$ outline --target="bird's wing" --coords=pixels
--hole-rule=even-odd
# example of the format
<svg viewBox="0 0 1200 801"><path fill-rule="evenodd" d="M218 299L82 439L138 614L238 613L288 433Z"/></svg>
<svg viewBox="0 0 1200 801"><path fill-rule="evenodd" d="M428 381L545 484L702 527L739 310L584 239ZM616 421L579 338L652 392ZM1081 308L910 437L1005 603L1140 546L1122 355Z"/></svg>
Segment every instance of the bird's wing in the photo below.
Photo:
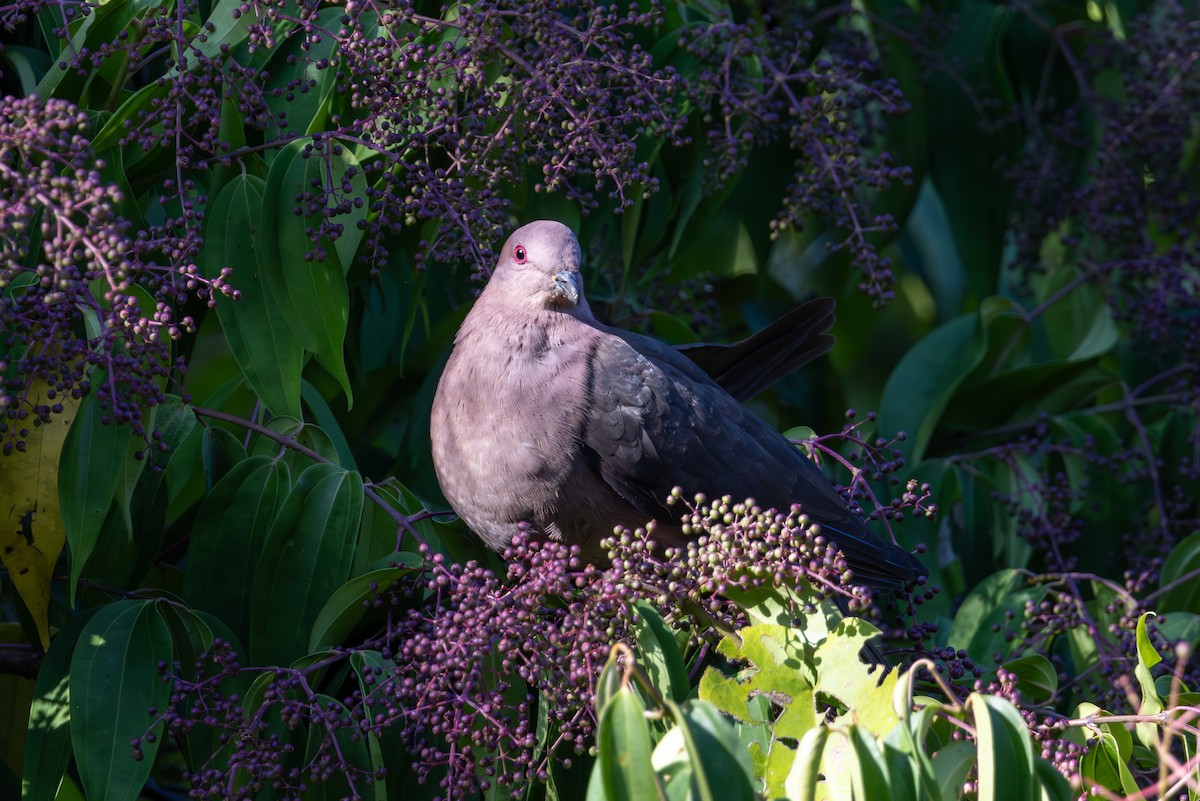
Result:
<svg viewBox="0 0 1200 801"><path fill-rule="evenodd" d="M877 538L852 512L821 471L778 432L771 428L674 350L654 340L623 333L600 338L590 366L590 404L584 416L584 445L596 454L598 469L605 482L630 504L652 519L672 519L680 513L664 503L675 485L689 493L727 494L739 501L751 496L764 508L788 509L795 502L835 540L862 581L877 586L900 586L921 569L910 554Z"/></svg>
<svg viewBox="0 0 1200 801"><path fill-rule="evenodd" d="M794 309L746 339L729 345L701 343L678 346L677 350L699 366L733 397L743 401L753 397L802 366L828 351L834 344L834 337L826 332L834 322L834 301L829 298L815 298Z"/></svg>

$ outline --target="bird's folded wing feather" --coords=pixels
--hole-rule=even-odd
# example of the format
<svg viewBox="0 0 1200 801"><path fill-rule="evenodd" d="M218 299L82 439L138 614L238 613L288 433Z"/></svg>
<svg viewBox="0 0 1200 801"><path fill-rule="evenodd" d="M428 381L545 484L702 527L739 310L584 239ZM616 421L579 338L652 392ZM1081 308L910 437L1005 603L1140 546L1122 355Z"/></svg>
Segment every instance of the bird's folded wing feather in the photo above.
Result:
<svg viewBox="0 0 1200 801"><path fill-rule="evenodd" d="M690 493L727 494L739 501L752 496L764 508L786 509L798 502L811 517L821 522L863 581L879 586L902 585L919 565L905 552L878 539L851 511L820 470L783 436L759 419L678 353L655 340L627 334L603 337L592 353L590 405L584 419L584 445L594 452L603 481L648 518L675 519L682 510L666 506L665 500L675 485Z"/></svg>

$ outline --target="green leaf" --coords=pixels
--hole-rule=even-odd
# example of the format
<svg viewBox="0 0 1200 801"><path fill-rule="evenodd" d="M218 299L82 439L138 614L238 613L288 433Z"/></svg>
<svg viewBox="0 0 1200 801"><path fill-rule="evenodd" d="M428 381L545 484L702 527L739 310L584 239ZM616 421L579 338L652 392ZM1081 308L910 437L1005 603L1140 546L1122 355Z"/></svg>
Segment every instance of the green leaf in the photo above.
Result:
<svg viewBox="0 0 1200 801"><path fill-rule="evenodd" d="M860 655L870 640L879 634L878 629L862 619L850 617L843 619L817 650L814 659L818 669L817 692L840 701L847 711L839 720L852 721L876 736L882 737L895 726L899 719L893 700L899 678L897 671L892 671L885 676L869 672Z"/></svg>
<svg viewBox="0 0 1200 801"><path fill-rule="evenodd" d="M1162 662L1162 658L1150 640L1146 624L1147 617L1155 616L1155 612L1145 612L1139 616L1136 628L1136 643L1139 665L1143 666L1148 670Z"/></svg>
<svg viewBox="0 0 1200 801"><path fill-rule="evenodd" d="M1003 668L1016 676L1023 699L1036 704L1046 703L1056 694L1058 686L1058 675L1052 663L1043 655L1034 653L1006 662Z"/></svg>
<svg viewBox="0 0 1200 801"><path fill-rule="evenodd" d="M237 464L246 459L247 455L242 442L231 432L226 429L213 426L204 428L202 445L205 482L208 493Z"/></svg>
<svg viewBox="0 0 1200 801"><path fill-rule="evenodd" d="M53 62L47 53L27 47L16 45L6 44L0 56L11 65L20 87L22 96L27 96L35 92L39 82L52 66Z"/></svg>
<svg viewBox="0 0 1200 801"><path fill-rule="evenodd" d="M336 154L315 150L311 142L297 140L288 144L276 156L269 170L264 196L273 200L262 205L262 251L264 271L278 305L295 337L342 386L349 406L352 402L352 392L344 361L343 346L349 318L349 300L342 262L337 248L324 239L319 244L324 258L312 256L317 250L306 229L318 226L321 217L299 216L294 211L312 201L300 201L301 196L314 193L313 181L326 188L329 174L336 183L359 167L345 147ZM323 190L315 190L316 194L323 197Z"/></svg>
<svg viewBox="0 0 1200 801"><path fill-rule="evenodd" d="M418 567L420 560L415 554L407 554L412 564L406 567L384 568L355 577L341 587L331 596L314 621L308 643L308 652L318 652L342 643L364 615L367 609L374 600L383 597L392 583Z"/></svg>
<svg viewBox="0 0 1200 801"><path fill-rule="evenodd" d="M361 790L365 788L363 777L370 771L371 759L367 742L348 724L350 713L341 702L329 695L317 694L316 700L325 715L337 721L340 725L327 727L323 725L310 725L304 755L304 765L318 763L323 755L336 759L344 759L348 766L347 771L338 770L326 781L312 782L304 797L305 801L338 801L342 799L361 798ZM352 788L347 780L347 775L356 777L356 786Z"/></svg>
<svg viewBox="0 0 1200 801"><path fill-rule="evenodd" d="M718 644L718 651L726 657L750 663L734 677L727 677L715 668L709 667L701 677L698 696L739 721L755 722L748 706L749 700L755 695L766 694L784 709L775 721L774 732L776 737L799 738L816 723L811 672L796 669L796 661L802 661L805 644L795 629L769 624L757 624L740 629L737 634L740 641L726 637Z"/></svg>
<svg viewBox="0 0 1200 801"><path fill-rule="evenodd" d="M397 552L397 540L402 531L407 535L407 528L398 524L397 520L376 502L364 503L362 519L352 574L357 575L373 568L386 567L391 561L400 561L399 553L415 553L417 546L410 535L405 537L407 551ZM424 508L420 500L409 490L397 481L384 486L377 485L373 489L374 493L392 509L407 517L417 514ZM441 552L439 535L432 521L427 518L411 523L412 527L430 547L433 552Z"/></svg>
<svg viewBox="0 0 1200 801"><path fill-rule="evenodd" d="M853 757L849 766L851 781L855 797L861 799L874 799L881 798L896 799L897 795L893 787L887 763L881 750L874 737L863 726L851 725L844 732L850 744Z"/></svg>
<svg viewBox="0 0 1200 801"><path fill-rule="evenodd" d="M25 746L24 769L21 797L23 801L38 801L49 798L55 798L67 769L71 753L71 707L70 670L71 662L80 633L97 610L86 609L55 636L39 669L30 710Z"/></svg>
<svg viewBox="0 0 1200 801"><path fill-rule="evenodd" d="M1166 708L1158 693L1151 669L1163 660L1149 640L1145 619L1155 613L1147 612L1139 616L1136 631L1136 646L1138 658L1134 671L1141 693L1141 700L1138 711L1139 715L1150 716L1157 715ZM1159 731L1155 723L1144 722L1134 725L1139 741L1148 748L1153 750L1158 747Z"/></svg>
<svg viewBox="0 0 1200 801"><path fill-rule="evenodd" d="M623 686L608 699L602 710L596 737L598 754L589 782L587 796L588 801L647 801L665 798L664 791L651 763L652 746L643 703L628 686Z"/></svg>
<svg viewBox="0 0 1200 801"><path fill-rule="evenodd" d="M294 443L316 453L325 460L339 466L336 450L329 436L318 426L287 416L271 418L265 427L271 431L284 437L289 444L282 444L278 439L259 432L253 432L248 451L252 455L268 455L288 462L290 466L298 472L312 464L313 457L288 446Z"/></svg>
<svg viewBox="0 0 1200 801"><path fill-rule="evenodd" d="M154 723L154 716L164 711L170 696L170 685L163 682L157 665L172 661L171 633L157 611L155 601L125 600L102 607L88 622L75 648L70 671L71 736L76 763L88 801L134 801L142 791L153 764L161 738L162 723ZM142 759L132 757L131 740L139 739Z"/></svg>
<svg viewBox="0 0 1200 801"><path fill-rule="evenodd" d="M979 313L970 313L947 322L924 337L903 356L887 380L880 403L879 418L880 430L890 437L903 430L907 435L907 441L898 444L908 464L915 464L922 459L943 410L947 406L957 387L983 359L986 351L986 337L981 326Z"/></svg>
<svg viewBox="0 0 1200 801"><path fill-rule="evenodd" d="M1034 758L1031 739L1020 713L1007 700L994 696L972 694L968 701L973 710L976 730L979 765L979 801L1034 801Z"/></svg>
<svg viewBox="0 0 1200 801"><path fill-rule="evenodd" d="M800 801L813 801L816 797L816 792L820 775L820 768L824 751L831 729L826 726L818 726L809 730L800 740L795 759L785 784L786 797Z"/></svg>
<svg viewBox="0 0 1200 801"><path fill-rule="evenodd" d="M1200 613L1200 531L1196 531L1181 540L1171 551L1164 563L1159 577L1160 596L1154 605L1159 612L1183 611Z"/></svg>
<svg viewBox="0 0 1200 801"><path fill-rule="evenodd" d="M115 497L132 433L127 425L104 424L101 419L109 414L93 394L83 400L66 436L60 460L58 480L60 505L70 554L70 567L67 590L70 605L74 605L77 584L88 558L97 544L102 527Z"/></svg>
<svg viewBox="0 0 1200 801"><path fill-rule="evenodd" d="M956 6L956 36L945 39L945 58L970 65L952 76L936 75L928 90L930 174L944 203L961 261L966 266L975 296L979 299L995 291L1009 225L1009 213L1013 200L1012 185L995 166L999 159L1015 156L1021 140L1016 125L984 126L974 92L983 91L997 104L989 113L1005 115L1014 95L1005 58L1005 41L1014 13L1011 8L978 0L966 0Z"/></svg>
<svg viewBox="0 0 1200 801"><path fill-rule="evenodd" d="M246 642L250 631L251 588L255 578L261 551L288 490L288 467L283 463L262 456L249 458L237 464L213 488L198 511L189 546L188 568L184 572L183 597L195 608L210 612L225 621L241 642Z"/></svg>
<svg viewBox="0 0 1200 801"><path fill-rule="evenodd" d="M263 201L266 183L258 177L241 173L231 179L216 196L207 214L202 264L204 275L210 279L218 277L223 268L232 268L228 281L241 294L236 300L223 297L217 298L216 311L230 349L249 386L275 415L300 416L300 377L304 362L304 342L287 319L290 310L280 303L276 290L267 278L264 260L271 247L259 221L269 212Z"/></svg>
<svg viewBox="0 0 1200 801"><path fill-rule="evenodd" d="M333 34L341 28L340 19L345 12L338 8L326 8L317 12L311 19L313 26L324 32L319 36L290 36L274 49L267 70L269 77L264 88L265 99L271 112L267 136L274 140L282 140L292 133L314 133L324 122L323 110L328 108L328 93L333 87L335 74L339 68L337 48L339 37Z"/></svg>
<svg viewBox="0 0 1200 801"><path fill-rule="evenodd" d="M1005 640L1004 626L1009 625L1007 617L1011 612L1019 618L1024 612L1025 603L1030 600L1039 601L1045 590L1038 587L1021 589L1025 582L1021 572L1014 570L1002 570L990 576L976 586L962 603L956 615L949 634L948 643L953 648L967 650L975 661L981 664L991 664L995 653L1006 653L1012 645ZM992 631L994 624L1001 627L999 631Z"/></svg>
<svg viewBox="0 0 1200 801"><path fill-rule="evenodd" d="M70 41L66 48L68 53L77 53L83 50L94 50L115 41L119 33L129 29L131 21L156 5L157 0L127 0L123 2L112 2L99 4L88 13L71 32ZM67 59L56 59L37 86L35 94L41 98L56 97L79 103L94 75L79 76ZM53 20L53 15L39 15L39 19ZM48 34L46 40L57 41L58 37Z"/></svg>
<svg viewBox="0 0 1200 801"><path fill-rule="evenodd" d="M640 619L635 630L641 664L655 687L662 695L680 703L689 695L691 689L686 668L674 633L654 608L644 601L638 601L633 605Z"/></svg>
<svg viewBox="0 0 1200 801"><path fill-rule="evenodd" d="M1077 796L1067 779L1063 776L1061 772L1046 760L1039 758L1034 763L1035 772L1038 778L1041 792L1040 801L1073 801Z"/></svg>
<svg viewBox="0 0 1200 801"><path fill-rule="evenodd" d="M977 760L976 746L970 742L956 741L943 746L933 757L933 764L942 801L955 801L960 797L966 779Z"/></svg>
<svg viewBox="0 0 1200 801"><path fill-rule="evenodd" d="M242 13L242 0L218 0L205 23L203 31L190 40L187 47L189 69L208 60L222 60L222 54L233 50L247 38L252 24L255 20L252 14ZM178 75L178 66L167 73L169 78Z"/></svg>
<svg viewBox="0 0 1200 801"><path fill-rule="evenodd" d="M306 380L301 380L301 398L311 411L316 424L329 441L334 451L333 460L340 465L349 469L357 469L353 451L333 411L328 403L315 387Z"/></svg>
<svg viewBox="0 0 1200 801"><path fill-rule="evenodd" d="M1136 794L1139 788L1124 759L1120 756L1118 745L1112 734L1107 731L1102 731L1096 740L1080 760L1080 771L1086 786L1097 784L1124 796Z"/></svg>
<svg viewBox="0 0 1200 801"><path fill-rule="evenodd" d="M254 664L286 664L303 654L314 621L328 600L348 578L363 505L363 482L358 473L328 464L315 464L302 473L275 520L263 549L253 583L249 649Z"/></svg>
<svg viewBox="0 0 1200 801"><path fill-rule="evenodd" d="M159 438L156 442L168 450L151 448L151 458L156 469L145 471L138 482L131 503L138 561L131 567L131 581L140 581L152 567L160 554L169 507L171 480L196 469L199 465L198 446L202 438L195 414L177 395L167 395L164 403L159 406L155 424Z"/></svg>
<svg viewBox="0 0 1200 801"><path fill-rule="evenodd" d="M696 699L682 705L669 701L665 702L683 735L691 767L691 785L693 793L697 798L714 800L719 796L724 801L753 801L756 797L753 786L754 775L748 753L742 745L732 722L710 703Z"/></svg>
<svg viewBox="0 0 1200 801"><path fill-rule="evenodd" d="M127 97L105 123L92 141L93 152L99 153L117 145L122 137L128 133L126 122L137 123L139 113L152 110L155 101L159 101L168 94L169 86L155 81L145 85Z"/></svg>

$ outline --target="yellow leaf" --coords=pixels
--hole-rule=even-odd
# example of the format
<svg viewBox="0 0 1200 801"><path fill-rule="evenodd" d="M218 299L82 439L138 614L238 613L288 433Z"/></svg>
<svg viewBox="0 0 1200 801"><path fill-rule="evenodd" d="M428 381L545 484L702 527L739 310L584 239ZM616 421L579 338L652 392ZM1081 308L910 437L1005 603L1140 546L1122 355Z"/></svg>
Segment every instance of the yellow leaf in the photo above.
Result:
<svg viewBox="0 0 1200 801"><path fill-rule="evenodd" d="M65 542L65 533L59 507L58 486L59 459L67 432L79 406L79 401L60 395L51 401L45 397L49 388L45 381L35 380L29 388L28 402L36 406L62 402L64 413L52 415L48 424L30 425L25 449L0 458L0 513L6 517L0 533L0 559L9 573L10 579L34 619L43 648L49 648L48 612L52 574Z"/></svg>

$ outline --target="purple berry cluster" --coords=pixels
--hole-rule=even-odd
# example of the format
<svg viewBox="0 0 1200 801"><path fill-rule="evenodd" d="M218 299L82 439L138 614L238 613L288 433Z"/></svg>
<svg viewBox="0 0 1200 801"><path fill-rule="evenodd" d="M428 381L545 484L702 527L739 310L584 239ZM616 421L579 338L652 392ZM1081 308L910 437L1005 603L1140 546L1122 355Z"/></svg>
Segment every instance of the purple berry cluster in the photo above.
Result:
<svg viewBox="0 0 1200 801"><path fill-rule="evenodd" d="M1134 17L1122 36L1096 26L1054 39L1075 86L1071 95L1049 93L1020 120L1029 140L1022 157L1010 171L1020 201L1014 222L1019 268L1028 271L1044 270L1046 237L1055 235L1081 268L1077 283L1091 283L1102 289L1115 313L1150 358L1175 364L1182 360L1195 361L1200 349L1200 301L1193 285L1200 247L1193 232L1200 209L1200 189L1195 180L1194 130L1196 109L1200 106L1200 70L1196 70L1200 35L1189 5L1171 0Z"/></svg>
<svg viewBox="0 0 1200 801"><path fill-rule="evenodd" d="M141 435L143 412L163 400L166 383L174 367L170 343L194 327L190 317L176 315L177 302L189 293L207 297L224 288L220 280L206 281L187 270L176 270L150 258L162 251L123 216L126 199L121 189L106 176L107 165L95 157L89 144L87 115L63 100L0 98L0 205L5 209L0 236L0 350L11 363L1 364L0 431L4 453L22 449L30 428L62 410L62 401L93 390L105 407L105 420L128 424ZM34 403L33 382L45 382L47 403Z"/></svg>
<svg viewBox="0 0 1200 801"><path fill-rule="evenodd" d="M768 17L755 24L719 19L707 26L680 31L680 43L702 66L696 79L687 86L690 100L702 113L701 122L711 154L704 162L719 186L734 178L747 166L750 151L773 142L787 142L793 161L785 166L792 175L780 212L770 223L773 236L786 229L800 230L813 218L838 234L828 247L833 252L846 252L863 276L859 288L881 306L893 298L891 260L877 251L882 236L896 233L899 223L889 214L872 212L868 198L891 185L911 183L911 169L898 163L889 152L870 152L881 118L907 113L909 107L896 81L880 76L866 39L846 34L816 46L814 34L800 20Z"/></svg>
<svg viewBox="0 0 1200 801"><path fill-rule="evenodd" d="M504 553L502 574L478 562L452 563L422 546L425 567L405 580L380 589L364 604L385 617L379 632L360 645L340 650L305 668L272 669L266 690L252 705L227 695L229 684L246 673L229 647L215 649L197 665L196 677L176 676L172 709L163 715L170 733L186 734L205 728L215 731L221 752L190 775L193 798L249 798L266 786L286 794L327 778L340 777L358 790L382 778L356 764L344 743L373 737L384 743L403 743L418 780L438 783L446 799L460 798L497 786L515 790L547 779L554 765L568 766L593 746L595 685L613 642L635 643L636 600L651 604L671 625L691 633L688 653L705 652L722 630L738 628L747 621L730 594L759 587L813 586L818 595L795 611L797 619L815 611L815 598L837 594L858 610L871 604L870 591L855 585L843 557L796 506L786 511L765 510L748 501L687 499L677 490L671 500L686 507L681 523L693 536L684 548L662 548L654 542L654 525L634 531L619 529L606 541L608 564L581 561L577 546L535 541L522 532ZM335 698L322 696L317 679L348 659L359 675ZM314 731L303 756L289 733L303 726Z"/></svg>

